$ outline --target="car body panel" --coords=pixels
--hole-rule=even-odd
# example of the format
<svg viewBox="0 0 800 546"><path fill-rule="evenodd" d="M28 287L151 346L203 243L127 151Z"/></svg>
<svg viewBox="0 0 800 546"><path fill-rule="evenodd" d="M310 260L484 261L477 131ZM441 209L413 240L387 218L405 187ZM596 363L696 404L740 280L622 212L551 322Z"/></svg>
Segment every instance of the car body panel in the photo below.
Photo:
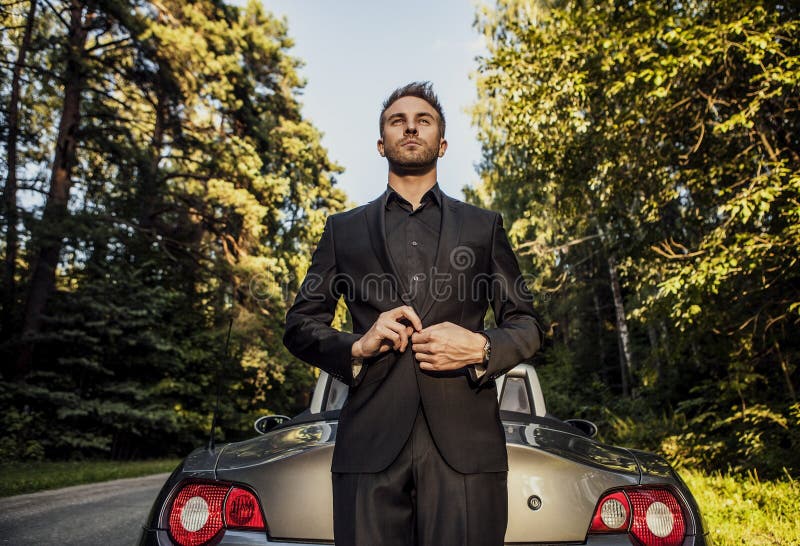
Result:
<svg viewBox="0 0 800 546"><path fill-rule="evenodd" d="M315 541L333 541L332 488L330 471L333 449L333 443L324 446L320 446L297 453L289 458L281 458L265 464L247 467L246 482L257 491L264 511L270 536L276 539L285 539ZM222 480L242 480L241 470L220 470L217 477Z"/></svg>
<svg viewBox="0 0 800 546"><path fill-rule="evenodd" d="M525 542L534 539L540 542L583 542L599 496L608 489L638 484L638 474L623 474L601 469L596 465L587 465L568 460L548 452L511 444L508 448L509 460L508 493L509 518L505 539L507 543ZM529 505L529 500L533 495L539 498L540 507L534 511Z"/></svg>
<svg viewBox="0 0 800 546"><path fill-rule="evenodd" d="M504 423L509 453L509 522L507 536L511 542L530 540L530 527L543 529L539 522L547 521L554 530L545 540L584 540L598 496L607 489L638 484L640 472L635 459L627 450L599 444L586 438L534 424ZM272 537L320 541L333 539L332 498L330 469L337 422L304 424L277 430L256 438L226 446L218 457L217 480L246 483L258 491ZM542 508L534 513L527 505L530 495L537 495L542 501ZM559 525L554 526L552 519L558 513L565 515ZM304 508L302 512L295 510L299 505ZM565 483L571 490L566 495Z"/></svg>

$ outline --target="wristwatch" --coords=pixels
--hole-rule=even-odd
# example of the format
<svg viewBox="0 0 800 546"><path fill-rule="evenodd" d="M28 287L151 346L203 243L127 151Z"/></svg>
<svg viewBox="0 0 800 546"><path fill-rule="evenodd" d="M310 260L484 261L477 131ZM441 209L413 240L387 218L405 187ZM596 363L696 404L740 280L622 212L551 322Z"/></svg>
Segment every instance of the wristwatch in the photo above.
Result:
<svg viewBox="0 0 800 546"><path fill-rule="evenodd" d="M483 347L483 356L482 365L487 366L490 358L491 352L491 342L489 336L482 334L486 339L485 343Z"/></svg>

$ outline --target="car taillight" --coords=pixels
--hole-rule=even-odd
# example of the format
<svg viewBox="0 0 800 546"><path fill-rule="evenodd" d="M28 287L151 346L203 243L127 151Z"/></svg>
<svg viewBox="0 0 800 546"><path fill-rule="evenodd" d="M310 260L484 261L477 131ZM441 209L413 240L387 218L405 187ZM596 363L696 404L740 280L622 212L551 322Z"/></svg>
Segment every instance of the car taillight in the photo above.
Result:
<svg viewBox="0 0 800 546"><path fill-rule="evenodd" d="M629 527L631 510L629 501L625 494L620 491L607 494L600 502L593 518L590 532L595 532L600 533L626 531Z"/></svg>
<svg viewBox="0 0 800 546"><path fill-rule="evenodd" d="M661 488L635 487L612 492L603 496L597 506L588 533L631 533L642 546L679 546L684 540L686 529L683 510L678 500L669 490Z"/></svg>
<svg viewBox="0 0 800 546"><path fill-rule="evenodd" d="M631 528L631 533L646 546L677 546L682 544L685 534L685 525L683 512L675 496L665 489L632 489L628 493L633 509L634 516Z"/></svg>
<svg viewBox="0 0 800 546"><path fill-rule="evenodd" d="M214 540L224 528L259 530L265 530L265 525L260 505L254 494L246 489L225 483L187 483L178 490L171 505L169 515L169 534L173 541L180 546L199 546L207 544Z"/></svg>
<svg viewBox="0 0 800 546"><path fill-rule="evenodd" d="M232 487L225 503L225 522L227 527L231 527L243 529L263 530L265 526L259 503L254 495L250 491L237 487Z"/></svg>

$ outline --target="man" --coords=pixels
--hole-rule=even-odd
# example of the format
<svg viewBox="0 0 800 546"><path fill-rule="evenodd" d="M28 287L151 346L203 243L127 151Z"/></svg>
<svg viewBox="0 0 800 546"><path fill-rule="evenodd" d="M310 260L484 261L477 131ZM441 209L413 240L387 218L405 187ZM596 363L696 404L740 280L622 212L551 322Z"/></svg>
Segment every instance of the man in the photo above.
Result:
<svg viewBox="0 0 800 546"><path fill-rule="evenodd" d="M320 368L349 385L349 397L340 415L332 466L335 541L338 546L501 546L507 523L507 459L494 379L521 361L531 357L540 346L541 332L499 214L462 203L443 194L437 184L437 161L447 150L444 113L429 83L414 83L393 91L381 111L378 151L389 164L388 187L381 197L363 206L329 217L296 301L287 314L284 342L294 355ZM340 332L330 326L339 297L343 295L353 320L353 333ZM498 327L484 331L483 319L490 302Z"/></svg>

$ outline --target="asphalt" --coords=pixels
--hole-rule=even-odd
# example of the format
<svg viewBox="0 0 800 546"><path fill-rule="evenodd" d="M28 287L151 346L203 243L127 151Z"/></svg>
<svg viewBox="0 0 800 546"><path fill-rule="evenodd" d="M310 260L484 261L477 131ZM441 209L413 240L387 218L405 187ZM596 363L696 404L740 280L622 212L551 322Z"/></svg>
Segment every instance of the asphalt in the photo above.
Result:
<svg viewBox="0 0 800 546"><path fill-rule="evenodd" d="M156 496L169 475L165 473L138 478L129 478L10 497L0 498L0 544L19 546L75 545L94 546L135 545L139 538L142 526Z"/></svg>

